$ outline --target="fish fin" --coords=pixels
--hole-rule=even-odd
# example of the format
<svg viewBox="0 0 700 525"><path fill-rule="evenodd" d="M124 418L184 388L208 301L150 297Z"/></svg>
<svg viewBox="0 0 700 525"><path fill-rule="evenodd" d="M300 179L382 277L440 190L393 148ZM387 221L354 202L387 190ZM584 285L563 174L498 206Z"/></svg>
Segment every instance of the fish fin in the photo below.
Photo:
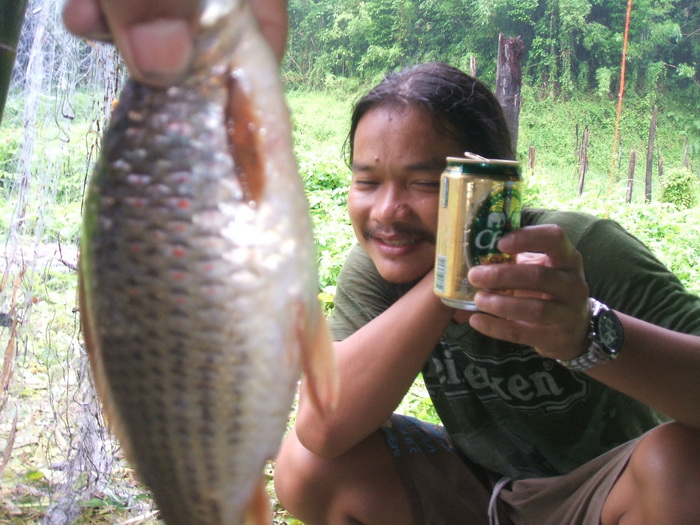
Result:
<svg viewBox="0 0 700 525"><path fill-rule="evenodd" d="M130 442L120 426L107 383L107 379L104 367L101 347L96 336L97 332L88 293L86 287L84 272L87 271L79 264L80 271L78 287L80 320L85 344L96 392L101 402L103 415L108 429L113 432L118 439L128 460L132 462L132 455Z"/></svg>
<svg viewBox="0 0 700 525"><path fill-rule="evenodd" d="M322 415L328 415L337 409L339 396L339 378L336 367L332 336L321 306L317 309L318 315L312 333L307 337L300 337L303 363L307 387L313 404Z"/></svg>
<svg viewBox="0 0 700 525"><path fill-rule="evenodd" d="M228 88L228 98L226 108L227 125L230 151L234 162L235 172L238 177L247 200L257 202L262 198L265 183L264 153L261 149L265 146L260 142L260 123L257 121L249 94L243 89L235 75L230 76Z"/></svg>
<svg viewBox="0 0 700 525"><path fill-rule="evenodd" d="M270 525L272 522L272 512L270 504L270 500L266 490L265 476L263 476L253 492L244 520L244 525Z"/></svg>
<svg viewBox="0 0 700 525"><path fill-rule="evenodd" d="M95 335L96 331L87 293L86 289L85 278L82 274L84 271L81 264L81 273L78 284L79 292L79 308L82 331L93 379L97 393L102 402L104 411L108 421L112 419L111 414L109 414L110 409L105 402L108 396L102 363L101 350Z"/></svg>

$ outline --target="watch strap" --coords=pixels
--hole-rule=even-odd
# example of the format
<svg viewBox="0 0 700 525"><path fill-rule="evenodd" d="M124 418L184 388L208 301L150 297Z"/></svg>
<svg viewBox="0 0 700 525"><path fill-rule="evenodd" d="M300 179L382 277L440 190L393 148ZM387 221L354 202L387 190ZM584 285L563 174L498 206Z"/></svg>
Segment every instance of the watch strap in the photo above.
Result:
<svg viewBox="0 0 700 525"><path fill-rule="evenodd" d="M600 364L610 361L617 357L617 353L608 353L602 346L596 331L596 320L601 312L610 310L606 305L595 299L589 297L590 323L587 336L590 343L588 349L582 354L570 360L556 360L563 366L571 370L582 372Z"/></svg>

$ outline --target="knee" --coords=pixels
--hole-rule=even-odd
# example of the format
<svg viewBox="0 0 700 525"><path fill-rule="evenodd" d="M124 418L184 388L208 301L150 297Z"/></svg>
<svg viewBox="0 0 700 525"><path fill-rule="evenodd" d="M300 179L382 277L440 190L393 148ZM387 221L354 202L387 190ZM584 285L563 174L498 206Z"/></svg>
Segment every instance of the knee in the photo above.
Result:
<svg viewBox="0 0 700 525"><path fill-rule="evenodd" d="M672 503L667 499L671 498L677 509L689 505L700 506L700 431L676 422L672 422L661 426L649 433L640 443L630 459L629 468L640 488L649 491L645 493L665 499L667 503Z"/></svg>
<svg viewBox="0 0 700 525"><path fill-rule="evenodd" d="M327 499L322 478L323 464L324 460L306 449L299 441L293 429L284 441L275 461L274 481L276 496L281 505L294 516L298 517L319 516L319 507Z"/></svg>

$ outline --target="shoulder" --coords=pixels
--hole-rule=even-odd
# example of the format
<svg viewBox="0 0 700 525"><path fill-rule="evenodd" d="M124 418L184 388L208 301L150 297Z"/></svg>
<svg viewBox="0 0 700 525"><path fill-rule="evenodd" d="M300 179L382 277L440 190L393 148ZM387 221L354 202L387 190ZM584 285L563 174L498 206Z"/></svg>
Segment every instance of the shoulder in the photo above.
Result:
<svg viewBox="0 0 700 525"><path fill-rule="evenodd" d="M561 227L574 245L578 245L581 239L589 232L591 228L601 223L612 223L612 221L607 221L586 213L541 209L524 208L522 214L522 226L529 226L543 224L555 224Z"/></svg>
<svg viewBox="0 0 700 525"><path fill-rule="evenodd" d="M368 272L379 275L374 264L371 259L360 245L356 243L349 251L345 262L341 271L341 275L346 274L361 273Z"/></svg>
<svg viewBox="0 0 700 525"><path fill-rule="evenodd" d="M562 228L571 242L583 253L606 247L616 247L616 252L622 249L653 255L645 245L614 220L600 218L590 214L579 212L562 211L539 209L523 209L523 225L556 224Z"/></svg>
<svg viewBox="0 0 700 525"><path fill-rule="evenodd" d="M414 283L399 285L389 282L382 278L371 259L358 243L350 251L338 278L334 303L334 308L330 319L333 332L336 340L342 340L384 311L403 295Z"/></svg>
<svg viewBox="0 0 700 525"><path fill-rule="evenodd" d="M603 219L584 213L528 209L523 211L523 225L554 224L560 225L583 258L584 270L591 295L617 310L657 325L681 332L700 334L700 298L683 287L679 280L654 254L651 249L613 220Z"/></svg>

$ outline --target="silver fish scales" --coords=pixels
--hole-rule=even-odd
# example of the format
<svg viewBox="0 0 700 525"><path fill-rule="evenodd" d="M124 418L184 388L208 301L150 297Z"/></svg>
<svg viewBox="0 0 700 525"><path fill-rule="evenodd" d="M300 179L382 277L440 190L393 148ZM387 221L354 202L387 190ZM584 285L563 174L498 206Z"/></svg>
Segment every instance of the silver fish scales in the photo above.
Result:
<svg viewBox="0 0 700 525"><path fill-rule="evenodd" d="M307 204L292 152L289 118L277 75L277 66L244 1L203 2L197 53L189 76L169 89L157 89L128 81L104 138L102 152L87 194L81 249L81 315L93 373L106 410L128 458L153 494L166 524L241 523L247 511L259 523L270 518L252 502L266 498L259 484L265 462L275 454L283 434L304 359L318 405L332 406L335 398L330 341L318 300L315 253Z"/></svg>

